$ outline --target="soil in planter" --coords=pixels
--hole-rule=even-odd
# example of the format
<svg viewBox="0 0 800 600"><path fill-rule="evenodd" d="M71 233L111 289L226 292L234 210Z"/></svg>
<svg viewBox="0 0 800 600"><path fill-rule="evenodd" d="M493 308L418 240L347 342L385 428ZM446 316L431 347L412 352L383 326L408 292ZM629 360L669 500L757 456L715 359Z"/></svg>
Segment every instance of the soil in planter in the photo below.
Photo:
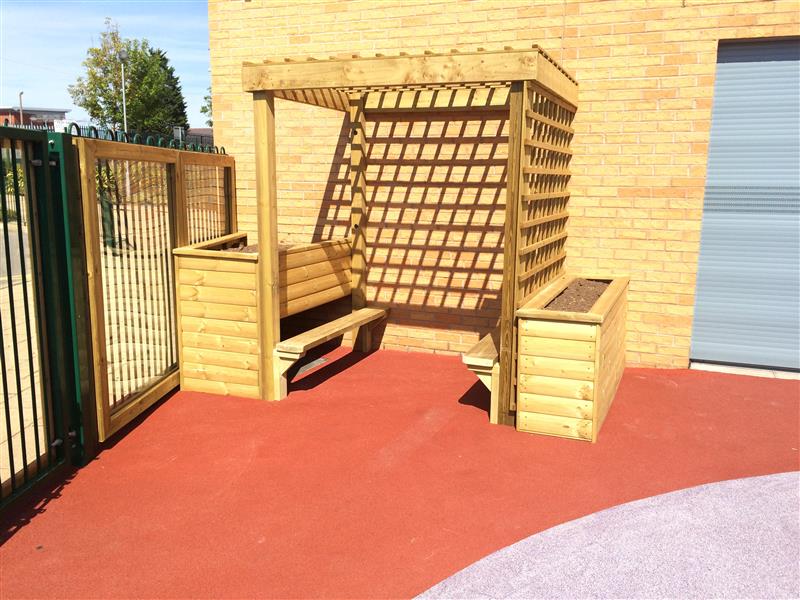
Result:
<svg viewBox="0 0 800 600"><path fill-rule="evenodd" d="M226 251L238 252L247 253L258 253L258 244L252 244L250 245L240 246L238 247L226 249ZM293 247L293 244L283 243L279 243L278 248L279 252Z"/></svg>
<svg viewBox="0 0 800 600"><path fill-rule="evenodd" d="M548 304L544 308L547 310L577 312L588 312L597 300L608 286L610 282L606 281L580 279L576 279L570 285Z"/></svg>
<svg viewBox="0 0 800 600"><path fill-rule="evenodd" d="M258 244L253 244L251 245L247 245L231 248L227 251L241 252L244 253L258 253Z"/></svg>

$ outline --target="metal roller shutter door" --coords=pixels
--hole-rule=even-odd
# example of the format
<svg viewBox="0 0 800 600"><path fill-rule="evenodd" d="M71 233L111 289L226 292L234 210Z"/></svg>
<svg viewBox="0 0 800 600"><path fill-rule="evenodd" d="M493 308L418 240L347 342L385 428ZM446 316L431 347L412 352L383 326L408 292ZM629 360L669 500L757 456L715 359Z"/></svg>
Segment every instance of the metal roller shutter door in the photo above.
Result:
<svg viewBox="0 0 800 600"><path fill-rule="evenodd" d="M777 41L721 43L719 48L706 185L691 354L692 360L800 369L800 40Z"/></svg>

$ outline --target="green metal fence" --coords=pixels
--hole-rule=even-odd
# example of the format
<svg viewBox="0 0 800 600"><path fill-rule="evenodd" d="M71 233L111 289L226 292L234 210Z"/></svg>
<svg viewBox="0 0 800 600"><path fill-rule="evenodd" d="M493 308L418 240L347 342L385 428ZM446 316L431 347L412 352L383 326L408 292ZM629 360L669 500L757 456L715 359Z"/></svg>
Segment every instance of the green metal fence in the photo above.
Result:
<svg viewBox="0 0 800 600"><path fill-rule="evenodd" d="M94 456L100 444L177 385L175 298L171 252L174 247L236 230L234 160L218 148L186 146L171 149L163 140L73 127L76 135L0 125L0 509L39 481Z"/></svg>
<svg viewBox="0 0 800 600"><path fill-rule="evenodd" d="M74 268L67 217L67 196L62 193L65 156L48 138L48 132L0 127L0 403L0 504L5 504L43 477L63 466L79 461L82 450L79 371L77 349L77 317L74 298Z"/></svg>

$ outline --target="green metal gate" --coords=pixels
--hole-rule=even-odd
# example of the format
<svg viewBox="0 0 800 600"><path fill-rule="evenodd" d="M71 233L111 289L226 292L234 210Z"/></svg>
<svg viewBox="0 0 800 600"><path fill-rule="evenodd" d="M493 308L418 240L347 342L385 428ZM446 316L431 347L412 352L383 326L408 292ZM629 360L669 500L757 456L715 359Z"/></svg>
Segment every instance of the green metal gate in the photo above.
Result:
<svg viewBox="0 0 800 600"><path fill-rule="evenodd" d="M0 506L4 505L43 478L80 461L85 444L94 443L83 438L81 399L91 389L80 380L79 357L81 347L82 313L77 310L83 291L75 282L82 282L82 256L80 240L74 240L75 224L69 222L69 203L78 197L67 192L74 186L73 150L68 136L0 126L0 404Z"/></svg>

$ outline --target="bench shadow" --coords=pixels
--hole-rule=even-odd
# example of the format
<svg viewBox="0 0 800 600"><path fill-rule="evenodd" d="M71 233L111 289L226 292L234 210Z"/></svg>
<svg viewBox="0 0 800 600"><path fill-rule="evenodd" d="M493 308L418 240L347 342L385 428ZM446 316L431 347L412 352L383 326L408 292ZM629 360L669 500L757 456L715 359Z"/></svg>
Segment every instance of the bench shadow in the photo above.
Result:
<svg viewBox="0 0 800 600"><path fill-rule="evenodd" d="M310 363L323 357L341 345L341 337L330 341L309 351L305 357L292 366L288 373L289 377L288 389L289 393L302 390L307 391L315 388L322 383L339 374L358 363L370 354L352 350L344 356L335 359L309 371L301 374L299 379L295 379L302 368Z"/></svg>
<svg viewBox="0 0 800 600"><path fill-rule="evenodd" d="M462 405L475 407L489 414L490 410L490 392L480 381L476 381L461 397L458 401Z"/></svg>

